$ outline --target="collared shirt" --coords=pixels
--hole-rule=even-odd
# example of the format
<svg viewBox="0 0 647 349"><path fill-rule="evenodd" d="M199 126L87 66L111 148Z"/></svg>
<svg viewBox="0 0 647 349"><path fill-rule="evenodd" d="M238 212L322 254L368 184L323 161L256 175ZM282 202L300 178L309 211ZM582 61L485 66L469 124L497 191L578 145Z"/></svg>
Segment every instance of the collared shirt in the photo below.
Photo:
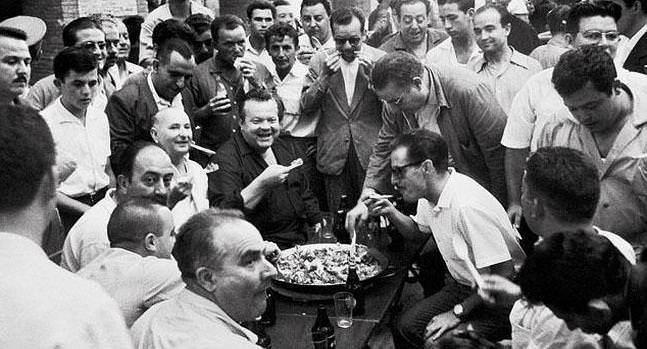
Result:
<svg viewBox="0 0 647 349"><path fill-rule="evenodd" d="M117 204L115 198L115 189L109 189L106 193L105 197L83 214L70 230L65 239L63 246L61 258L61 267L75 273L80 269L88 264L105 250L109 248L109 241L107 237L107 225L110 217Z"/></svg>
<svg viewBox="0 0 647 349"><path fill-rule="evenodd" d="M158 7L147 15L141 26L140 35L139 37L140 41L139 62L145 59L154 57L155 53L153 46L152 39L153 29L160 23L173 17L170 11L169 4L167 3ZM210 16L211 18L215 18L214 12L210 9L194 1L190 1L190 14L204 14ZM179 19L183 22L185 20Z"/></svg>
<svg viewBox="0 0 647 349"><path fill-rule="evenodd" d="M313 49L314 47L311 40L310 36L304 33L298 37L299 41L299 47L302 48L308 48ZM322 45L319 49L323 49L336 48L335 43L333 38L331 34L331 37L324 43L322 43Z"/></svg>
<svg viewBox="0 0 647 349"><path fill-rule="evenodd" d="M34 85L30 87L29 92L26 98L26 102L34 108L40 111L44 109L56 100L61 94L60 89L56 86L54 82L56 78L53 73L37 81ZM100 88L90 104L100 110L105 110L108 99L106 95L103 80L99 74Z"/></svg>
<svg viewBox="0 0 647 349"><path fill-rule="evenodd" d="M175 260L160 258L153 256L144 257L134 252L121 248L109 248L93 260L90 264L79 270L77 274L87 279L95 281L104 288L111 297L115 299L124 316L127 326L130 327L139 316L156 303L167 300L177 295L185 287Z"/></svg>
<svg viewBox="0 0 647 349"><path fill-rule="evenodd" d="M97 109L91 105L88 107L85 118L85 125L64 107L59 96L55 102L43 110L41 114L47 123L49 127L56 145L57 153L76 162L77 168L68 178L59 185L58 190L71 198L93 193L109 185L110 179L106 169L110 153L110 132L107 117L103 110Z"/></svg>
<svg viewBox="0 0 647 349"><path fill-rule="evenodd" d="M136 348L141 349L171 349L194 348L229 349L261 349L256 344L257 336L237 323L215 303L191 291L184 289L173 299L157 304L150 309L135 322L131 332Z"/></svg>
<svg viewBox="0 0 647 349"><path fill-rule="evenodd" d="M169 101L159 96L156 90L152 81L152 74L155 72L149 72L147 78L147 83L150 90L153 96L155 102L159 110L163 110L169 108L174 107L183 109L182 95L181 93L177 93L173 100Z"/></svg>
<svg viewBox="0 0 647 349"><path fill-rule="evenodd" d="M472 62L479 59L482 55L482 52L475 42L472 45L472 52L466 64L459 63L456 54L451 38L447 38L435 47L428 51L424 61L427 64L447 65L454 66L465 67Z"/></svg>
<svg viewBox="0 0 647 349"><path fill-rule="evenodd" d="M281 122L282 131L295 137L310 137L315 136L315 130L317 125L318 117L314 116L307 119L302 117L300 109L300 101L305 77L308 72L308 67L296 60L290 71L281 81L276 70L271 71L272 77L276 86L277 93L281 98L284 104L285 110L283 118Z"/></svg>
<svg viewBox="0 0 647 349"><path fill-rule="evenodd" d="M254 48L251 44L249 40L249 35L245 40L245 49L244 58L262 64L270 71L274 70L275 66L273 61L266 48L259 51Z"/></svg>
<svg viewBox="0 0 647 349"><path fill-rule="evenodd" d="M381 45L379 48L380 49L388 53L396 51L405 51L412 54L416 54L412 48L403 41L400 31L395 35L394 35ZM438 45L445 40L448 36L445 32L440 30L431 28L427 28L425 39L424 43L426 46L425 54L418 56L419 59L424 59L426 53Z"/></svg>
<svg viewBox="0 0 647 349"><path fill-rule="evenodd" d="M144 69L140 66L127 61L124 62L124 69L123 71L117 63L115 65L108 69L107 76L106 78L111 80L111 82L115 87L116 91L117 90L121 89L128 78L131 75L142 71Z"/></svg>
<svg viewBox="0 0 647 349"><path fill-rule="evenodd" d="M456 172L453 168L449 168L449 177L435 206L425 199L418 199L417 214L413 218L423 232L432 233L434 239L452 277L460 284L472 286L475 282L468 269L467 262L461 259L454 249L453 239L463 239L467 245L471 262L479 269L512 260L514 267L521 266L525 256L518 242L520 237L512 226L504 208L490 193L469 177Z"/></svg>
<svg viewBox="0 0 647 349"><path fill-rule="evenodd" d="M349 107L352 104L353 94L355 90L355 84L359 67L359 63L358 59L355 59L351 62L341 59L340 69L343 77L344 85L344 90Z"/></svg>
<svg viewBox="0 0 647 349"><path fill-rule="evenodd" d="M646 24L637 32L623 45L619 45L616 54L614 61L618 66L623 66L632 50L634 49L638 42L647 32L647 24Z"/></svg>
<svg viewBox="0 0 647 349"><path fill-rule="evenodd" d="M603 229L615 232L632 243L645 243L644 234L647 230L647 158L644 153L647 148L647 91L647 78L641 81L622 80L628 87L628 91L633 97L633 113L627 117L627 121L617 136L605 159L601 157L596 142L588 128L571 120L554 118L547 121L539 137L537 146L563 146L579 150L591 157L597 168L601 184L600 198L593 222Z"/></svg>
<svg viewBox="0 0 647 349"><path fill-rule="evenodd" d="M523 85L518 82L522 81L526 81L534 74L542 70L539 62L511 48L512 53L510 57L510 61L501 66L493 65L488 62L484 55L477 60L469 64L468 68L474 71L485 78L490 83L494 90L497 100L507 114L514 98Z"/></svg>
<svg viewBox="0 0 647 349"><path fill-rule="evenodd" d="M186 158L185 160L187 176L192 184L191 194L177 203L172 210L175 226L179 227L187 221L194 214L209 208L209 203L207 198L208 184L207 176L205 170L196 162ZM174 181L178 181L180 179L177 171L174 177Z"/></svg>
<svg viewBox="0 0 647 349"><path fill-rule="evenodd" d="M120 349L132 348L131 340L117 305L98 285L64 270L52 263L38 245L25 237L10 233L0 233L0 347L9 349L32 348L52 348L71 349L75 348Z"/></svg>
<svg viewBox="0 0 647 349"><path fill-rule="evenodd" d="M307 224L314 225L320 217L318 206L317 202L309 188L308 181L302 168L295 169L290 172L285 182L275 186L266 192L264 196L253 209L245 208L243 199L240 192L246 187L269 166L259 153L249 146L241 134L237 133L221 147L215 156L215 161L220 169L209 174L209 196L212 206L242 210L245 214L247 219L259 230L264 239L275 242L282 248L304 243L306 239L305 229ZM280 139L275 139L274 143L271 148L279 165L289 166L297 157L291 147Z"/></svg>
<svg viewBox="0 0 647 349"><path fill-rule="evenodd" d="M562 54L570 49L569 45L560 37L553 37L544 45L540 46L536 48L530 53L530 57L536 59L541 65L543 69L553 68L557 63Z"/></svg>

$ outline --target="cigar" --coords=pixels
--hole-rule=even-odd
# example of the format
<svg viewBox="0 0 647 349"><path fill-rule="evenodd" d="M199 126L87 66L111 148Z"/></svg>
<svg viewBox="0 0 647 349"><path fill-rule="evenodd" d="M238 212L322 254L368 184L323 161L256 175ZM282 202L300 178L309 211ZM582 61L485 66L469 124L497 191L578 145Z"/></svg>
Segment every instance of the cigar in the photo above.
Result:
<svg viewBox="0 0 647 349"><path fill-rule="evenodd" d="M194 143L191 143L191 147L208 155L211 156L216 154L216 152L210 149L202 147Z"/></svg>

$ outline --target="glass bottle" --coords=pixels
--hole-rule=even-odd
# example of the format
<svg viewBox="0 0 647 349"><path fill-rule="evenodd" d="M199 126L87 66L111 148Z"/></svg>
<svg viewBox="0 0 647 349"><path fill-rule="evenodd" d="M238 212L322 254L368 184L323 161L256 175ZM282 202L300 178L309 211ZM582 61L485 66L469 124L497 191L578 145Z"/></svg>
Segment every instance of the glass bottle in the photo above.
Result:
<svg viewBox="0 0 647 349"><path fill-rule="evenodd" d="M312 336L314 345L316 349L334 349L336 345L334 329L328 317L326 309L324 305L319 305L315 322L312 328ZM323 338L325 338L325 346L323 345L324 341Z"/></svg>

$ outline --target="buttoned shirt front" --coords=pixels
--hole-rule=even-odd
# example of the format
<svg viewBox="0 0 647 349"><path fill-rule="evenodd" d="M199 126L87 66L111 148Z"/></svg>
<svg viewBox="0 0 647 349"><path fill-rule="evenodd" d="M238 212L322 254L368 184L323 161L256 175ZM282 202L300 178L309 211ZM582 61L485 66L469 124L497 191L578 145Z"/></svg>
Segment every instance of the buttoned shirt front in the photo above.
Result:
<svg viewBox="0 0 647 349"><path fill-rule="evenodd" d="M257 336L237 323L215 303L191 291L184 289L175 298L155 305L140 317L133 326L131 332L136 348L141 349L171 349L194 348L227 349L261 349L256 344Z"/></svg>
<svg viewBox="0 0 647 349"><path fill-rule="evenodd" d="M532 76L542 70L540 63L534 59L519 52L511 48L512 53L509 62L504 63L502 66L497 66L488 62L484 55L477 60L468 64L468 68L474 71L485 78L490 83L494 90L497 100L507 114L508 113L513 100L517 93L523 86L520 82L526 81Z"/></svg>
<svg viewBox="0 0 647 349"><path fill-rule="evenodd" d="M0 347L8 349L37 348L52 348L69 349L84 348L109 349L125 349L132 348L131 340L117 305L100 286L62 269L49 260L40 246L25 237L10 233L0 233Z"/></svg>
<svg viewBox="0 0 647 349"><path fill-rule="evenodd" d="M449 176L436 205L431 203L425 199L418 199L417 215L413 218L423 232L431 233L452 277L460 284L471 286L475 282L469 271L467 263L455 252L453 239L463 239L467 245L471 262L479 269L512 260L514 266L519 266L523 263L524 255L517 241L520 237L512 225L503 207L491 194L472 179L457 172L450 167Z"/></svg>
<svg viewBox="0 0 647 349"><path fill-rule="evenodd" d="M244 58L262 64L270 71L275 70L275 65L273 61L266 48L260 50L256 50L251 44L249 40L249 35L245 40L245 49Z"/></svg>
<svg viewBox="0 0 647 349"><path fill-rule="evenodd" d="M193 215L201 211L209 208L209 203L207 198L208 184L208 179L205 171L198 163L187 158L181 166L185 166L186 176L186 180L188 180L193 184L189 195L175 205L172 210L175 226L179 227L183 224ZM176 181L180 179L179 173L177 171L173 179Z"/></svg>
<svg viewBox="0 0 647 349"><path fill-rule="evenodd" d="M178 93L174 96L173 100L170 101L159 96L156 90L152 81L152 74L155 72L149 72L147 78L147 84L151 92L159 111L172 107L179 108L183 109L182 94Z"/></svg>
<svg viewBox="0 0 647 349"><path fill-rule="evenodd" d="M546 123L539 137L537 146L563 146L579 150L589 156L597 166L601 184L600 198L593 223L605 230L613 231L632 243L644 243L647 239L644 235L647 230L647 159L645 152L647 145L647 78L640 81L624 80L633 98L633 113L627 117L627 121L620 131L606 157L602 158L593 135L588 128L576 122L566 119L553 118Z"/></svg>
<svg viewBox="0 0 647 349"><path fill-rule="evenodd" d="M110 178L106 170L110 153L110 132L107 117L103 110L97 109L91 105L88 107L85 118L85 124L64 107L59 96L55 102L43 110L41 114L47 123L49 127L56 145L57 153L75 161L77 166L74 172L64 181L59 185L58 190L67 196L76 197L93 193L106 187L110 182Z"/></svg>
<svg viewBox="0 0 647 349"><path fill-rule="evenodd" d="M156 303L167 300L175 296L185 288L177 264L175 260L160 258L153 256L144 257L134 252L121 248L109 248L82 269L78 271L77 275L96 282L104 288L111 297L115 299L124 316L127 326L130 327L139 316Z"/></svg>
<svg viewBox="0 0 647 349"><path fill-rule="evenodd" d="M314 137L318 119L317 115L307 118L302 117L300 109L300 100L306 74L308 73L308 67L296 60L290 71L281 81L276 70L271 71L272 77L276 86L277 93L281 98L284 104L285 109L283 119L281 122L282 131L295 137Z"/></svg>
<svg viewBox="0 0 647 349"><path fill-rule="evenodd" d="M121 89L129 76L133 74L141 72L144 69L140 66L127 61L124 61L124 69L126 70L121 70L118 64L116 64L108 69L107 75L106 79L110 79L116 90Z"/></svg>
<svg viewBox="0 0 647 349"><path fill-rule="evenodd" d="M340 67L344 82L344 86L347 102L350 107L353 97L353 93L355 90L355 86L359 65L358 59L354 59L353 61L349 62L341 58Z"/></svg>
<svg viewBox="0 0 647 349"><path fill-rule="evenodd" d="M447 65L454 66L465 67L482 56L482 52L475 43L472 43L472 48L470 56L465 64L459 63L456 54L451 38L447 38L435 47L428 51L425 60L425 64Z"/></svg>
<svg viewBox="0 0 647 349"><path fill-rule="evenodd" d="M415 53L411 47L403 40L400 31L395 35L394 35L381 45L379 48L380 49L388 53L398 51L405 51L415 55ZM424 40L424 44L426 45L426 49L425 54L445 40L448 36L445 32L437 29L431 28L427 28L426 34ZM424 59L426 55L422 54L424 55L417 57L420 59Z"/></svg>

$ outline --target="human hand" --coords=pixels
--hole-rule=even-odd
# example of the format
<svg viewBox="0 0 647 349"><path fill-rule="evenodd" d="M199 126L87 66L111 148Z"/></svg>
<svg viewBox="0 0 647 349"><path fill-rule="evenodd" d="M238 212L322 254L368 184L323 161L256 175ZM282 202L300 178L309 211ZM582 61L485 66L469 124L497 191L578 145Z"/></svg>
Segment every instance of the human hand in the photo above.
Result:
<svg viewBox="0 0 647 349"><path fill-rule="evenodd" d="M307 47L300 48L298 52L297 53L297 59L303 64L307 66L308 66L313 55L317 52L310 47L306 46Z"/></svg>
<svg viewBox="0 0 647 349"><path fill-rule="evenodd" d="M507 210L508 217L515 228L519 229L521 223L522 213L522 209L521 205L513 203L514 204L510 204Z"/></svg>
<svg viewBox="0 0 647 349"><path fill-rule="evenodd" d="M227 97L213 97L205 107L207 108L212 115L221 115L226 114L231 111L232 107L231 100Z"/></svg>
<svg viewBox="0 0 647 349"><path fill-rule="evenodd" d="M257 178L264 187L272 187L286 181L290 171L292 167L277 164L273 164L268 166Z"/></svg>
<svg viewBox="0 0 647 349"><path fill-rule="evenodd" d="M178 202L191 195L192 185L192 178L189 176L185 176L180 178L179 178L173 186L168 195L169 208L173 208Z"/></svg>
<svg viewBox="0 0 647 349"><path fill-rule="evenodd" d="M369 215L374 216L379 216L381 215L391 219L397 211L392 201L391 202L392 195L381 195L375 194L370 196L362 201L368 208Z"/></svg>
<svg viewBox="0 0 647 349"><path fill-rule="evenodd" d="M281 251L276 243L268 241L264 241L265 246L263 250L264 255L265 257L270 263L274 264L279 260Z"/></svg>
<svg viewBox="0 0 647 349"><path fill-rule="evenodd" d="M519 299L522 295L520 287L511 281L501 276L494 274L482 275L483 282L483 286L478 289L479 296L485 301L491 304L495 304L500 306L511 307L515 301Z"/></svg>
<svg viewBox="0 0 647 349"><path fill-rule="evenodd" d="M248 79L252 79L255 77L256 71L256 65L252 62L246 59L242 58L238 58L235 63L236 68L240 70L242 74L243 77Z"/></svg>
<svg viewBox="0 0 647 349"><path fill-rule="evenodd" d="M347 212L346 218L345 225L346 230L351 233L356 231L357 227L364 224L368 218L369 213L368 208L364 203L360 201L354 208Z"/></svg>
<svg viewBox="0 0 647 349"><path fill-rule="evenodd" d="M460 324L461 320L450 310L450 311L440 314L431 319L425 330L425 341L435 341L439 338L446 332L454 328Z"/></svg>
<svg viewBox="0 0 647 349"><path fill-rule="evenodd" d="M491 342L483 338L473 330L471 324L468 324L466 329L462 326L449 332L448 334L438 341L428 341L425 345L425 349L446 348L491 349L499 349L503 347L497 343Z"/></svg>
<svg viewBox="0 0 647 349"><path fill-rule="evenodd" d="M335 72L340 69L341 65L341 56L339 52L338 51L334 51L333 53L328 54L325 62L326 68L325 75L329 75Z"/></svg>

